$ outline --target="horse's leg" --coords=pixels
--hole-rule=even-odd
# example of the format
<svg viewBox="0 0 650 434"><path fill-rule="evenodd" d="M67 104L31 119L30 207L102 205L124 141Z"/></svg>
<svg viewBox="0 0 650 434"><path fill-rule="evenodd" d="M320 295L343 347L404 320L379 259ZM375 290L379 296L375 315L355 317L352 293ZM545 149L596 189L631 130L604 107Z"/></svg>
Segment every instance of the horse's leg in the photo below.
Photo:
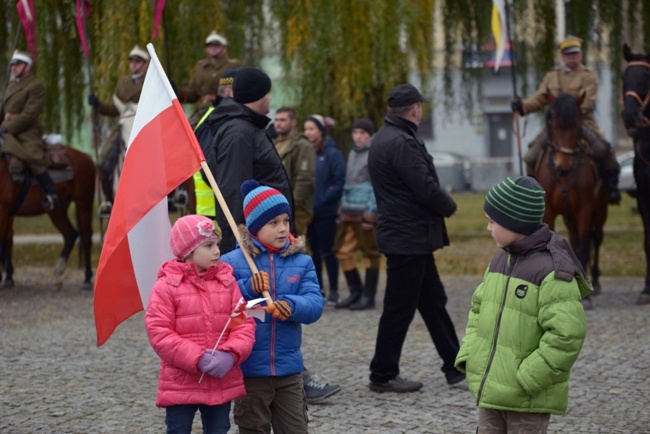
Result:
<svg viewBox="0 0 650 434"><path fill-rule="evenodd" d="M604 233L603 229L607 216L607 206L605 205L602 210L594 210L594 217L592 225L592 234L593 248L594 255L591 269L592 279L592 283L594 290L593 295L595 296L600 294L602 289L599 280L601 274L599 266L599 251L604 238Z"/></svg>
<svg viewBox="0 0 650 434"><path fill-rule="evenodd" d="M92 289L92 280L93 274L91 266L92 240L92 225L93 203L79 200L79 201L75 203L77 220L77 224L80 232L82 247L81 251L83 256L85 272L84 281L82 288L86 290Z"/></svg>
<svg viewBox="0 0 650 434"><path fill-rule="evenodd" d="M54 277L53 290L57 291L61 289L63 284L63 275L65 271L65 266L79 234L75 228L72 225L68 217L67 212L69 204L60 204L62 205L49 212L50 219L55 226L63 236L64 245L54 269Z"/></svg>
<svg viewBox="0 0 650 434"><path fill-rule="evenodd" d="M13 275L14 271L13 262L13 238L14 234L13 227L13 216L10 219L10 225L7 236L5 240L6 253L5 272L5 280L3 284L5 288L10 288L14 287L14 282Z"/></svg>
<svg viewBox="0 0 650 434"><path fill-rule="evenodd" d="M639 212L641 216L644 228L644 245L646 264L646 275L644 288L639 296L637 300L637 304L650 304L650 197L648 192L642 192L640 189L637 198L637 204Z"/></svg>
<svg viewBox="0 0 650 434"><path fill-rule="evenodd" d="M0 216L0 228L4 228L4 231L0 233L0 242L2 243L1 264L4 267L5 277L1 287L5 288L10 288L14 286L13 275L13 267L11 257L11 251L13 243L12 241L13 231L12 226L13 222L13 218L7 215ZM0 276L0 281L1 280L1 273Z"/></svg>

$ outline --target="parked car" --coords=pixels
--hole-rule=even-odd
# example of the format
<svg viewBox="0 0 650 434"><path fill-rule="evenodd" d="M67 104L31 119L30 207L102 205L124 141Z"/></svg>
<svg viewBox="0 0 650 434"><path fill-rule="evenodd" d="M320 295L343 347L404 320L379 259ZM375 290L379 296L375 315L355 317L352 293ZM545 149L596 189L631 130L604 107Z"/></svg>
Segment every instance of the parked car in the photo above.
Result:
<svg viewBox="0 0 650 434"><path fill-rule="evenodd" d="M630 196L635 197L636 195L636 186L633 171L634 151L629 151L617 156L617 161L619 162L621 169L619 184L619 189L624 192L627 192Z"/></svg>
<svg viewBox="0 0 650 434"><path fill-rule="evenodd" d="M465 157L454 153L435 151L429 152L432 155L441 186L449 193L454 192L465 191L469 189L469 160Z"/></svg>

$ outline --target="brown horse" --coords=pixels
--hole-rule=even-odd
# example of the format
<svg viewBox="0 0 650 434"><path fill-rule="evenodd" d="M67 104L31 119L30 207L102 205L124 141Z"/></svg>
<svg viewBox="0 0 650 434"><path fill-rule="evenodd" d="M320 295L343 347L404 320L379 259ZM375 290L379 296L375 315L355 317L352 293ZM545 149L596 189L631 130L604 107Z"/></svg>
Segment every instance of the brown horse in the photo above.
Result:
<svg viewBox="0 0 650 434"><path fill-rule="evenodd" d="M60 204L48 213L50 219L63 237L64 245L54 270L55 274L54 290L61 289L65 266L76 241L81 233L82 253L85 269L84 289L91 289L92 271L91 267L92 221L95 179L95 165L91 158L83 152L64 146L64 151L68 158L73 172L73 179L55 184ZM27 188L23 183L15 182L9 172L7 159L4 154L0 158L0 183L3 187L0 193L0 259L5 272L3 287L10 287L14 286L12 257L13 237L13 224L14 216L33 216L45 213L43 206L43 192L39 185L31 184L32 176L28 174L24 175L30 184ZM68 216L68 208L73 201L75 205L75 212L79 233L72 224Z"/></svg>
<svg viewBox="0 0 650 434"><path fill-rule="evenodd" d="M551 103L546 116L546 126L550 144L544 152L535 176L546 191L545 202L546 208L543 220L552 230L557 216L561 215L568 230L570 243L577 257L583 265L584 269L588 269L592 247L594 254L591 264L591 276L595 294L600 292L599 250L604 237L603 227L607 217L607 204L606 191L595 164L589 153L588 146L581 137L582 117L580 106L584 95L577 99L567 94L561 94L556 98L550 95Z"/></svg>
<svg viewBox="0 0 650 434"><path fill-rule="evenodd" d="M650 303L650 54L634 54L626 43L623 48L624 58L628 63L622 77L623 87L623 106L622 115L628 135L633 138L635 154L633 166L635 182L637 187L637 192L636 196L638 209L644 226L644 247L646 263L646 274L644 287L636 303L641 304Z"/></svg>

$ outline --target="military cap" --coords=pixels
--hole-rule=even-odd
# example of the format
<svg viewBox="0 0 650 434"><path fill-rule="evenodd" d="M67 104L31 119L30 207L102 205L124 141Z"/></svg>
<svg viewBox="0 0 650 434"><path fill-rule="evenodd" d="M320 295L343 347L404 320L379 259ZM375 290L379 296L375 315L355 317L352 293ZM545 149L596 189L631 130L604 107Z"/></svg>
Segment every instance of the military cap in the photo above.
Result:
<svg viewBox="0 0 650 434"><path fill-rule="evenodd" d="M130 60L133 58L138 58L145 61L150 61L150 56L148 52L137 45L135 45L133 49L130 51L128 59Z"/></svg>
<svg viewBox="0 0 650 434"><path fill-rule="evenodd" d="M17 50L15 50L11 58L10 63L12 65L19 63L24 63L30 65L32 64L32 58L30 54L28 53Z"/></svg>
<svg viewBox="0 0 650 434"><path fill-rule="evenodd" d="M220 78L219 82L219 86L232 86L234 83L234 79L238 72L239 68L230 68L225 71Z"/></svg>
<svg viewBox="0 0 650 434"><path fill-rule="evenodd" d="M582 40L574 36L569 36L559 44L559 48L562 54L569 54L583 51L581 50Z"/></svg>
<svg viewBox="0 0 650 434"><path fill-rule="evenodd" d="M223 36L213 30L207 37L205 41L205 45L215 44L227 46L228 44L227 39Z"/></svg>

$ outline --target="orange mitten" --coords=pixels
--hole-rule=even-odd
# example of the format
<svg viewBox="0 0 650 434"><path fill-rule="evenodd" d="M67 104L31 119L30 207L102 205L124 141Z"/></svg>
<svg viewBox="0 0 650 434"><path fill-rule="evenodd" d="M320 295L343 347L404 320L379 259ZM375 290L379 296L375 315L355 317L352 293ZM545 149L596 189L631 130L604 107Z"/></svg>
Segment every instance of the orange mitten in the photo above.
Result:
<svg viewBox="0 0 650 434"><path fill-rule="evenodd" d="M270 291L269 278L267 271L260 271L253 274L251 278L251 282L252 288L258 294L264 291Z"/></svg>
<svg viewBox="0 0 650 434"><path fill-rule="evenodd" d="M267 306L264 307L264 310L275 318L282 320L287 320L291 316L292 312L290 305L286 300L278 300L274 301L273 305Z"/></svg>

